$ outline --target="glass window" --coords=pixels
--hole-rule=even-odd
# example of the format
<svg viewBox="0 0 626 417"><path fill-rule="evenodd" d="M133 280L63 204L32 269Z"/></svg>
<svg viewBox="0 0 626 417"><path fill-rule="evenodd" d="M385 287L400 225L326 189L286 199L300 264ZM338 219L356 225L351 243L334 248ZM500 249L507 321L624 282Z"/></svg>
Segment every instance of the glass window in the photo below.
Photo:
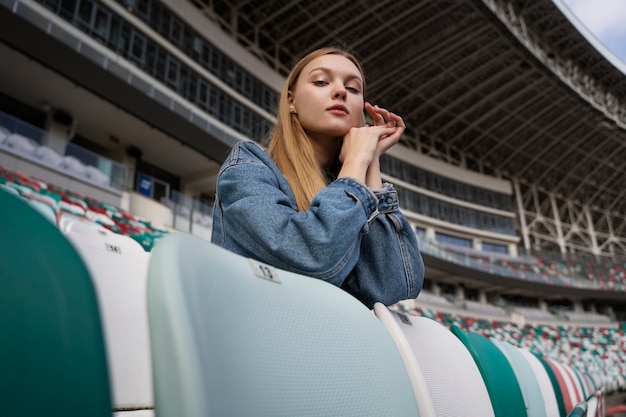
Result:
<svg viewBox="0 0 626 417"><path fill-rule="evenodd" d="M482 250L486 252L491 252L503 254L508 254L508 247L505 245L486 242L482 242Z"/></svg>
<svg viewBox="0 0 626 417"><path fill-rule="evenodd" d="M472 248L472 241L469 239L459 237L447 234L436 232L436 240L440 243L448 245L463 247L468 248Z"/></svg>

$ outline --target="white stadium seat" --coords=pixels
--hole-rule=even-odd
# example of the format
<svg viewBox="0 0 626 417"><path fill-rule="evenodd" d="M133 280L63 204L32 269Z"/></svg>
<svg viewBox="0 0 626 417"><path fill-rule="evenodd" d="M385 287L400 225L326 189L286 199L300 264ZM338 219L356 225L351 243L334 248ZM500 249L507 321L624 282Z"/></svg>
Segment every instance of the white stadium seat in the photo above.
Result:
<svg viewBox="0 0 626 417"><path fill-rule="evenodd" d="M154 403L152 388L152 375L147 313L146 290L147 271L150 253L143 250L140 244L130 237L112 232L94 223L66 217L61 231L68 238L84 261L92 277L98 298L105 337L114 404L116 409L152 408Z"/></svg>
<svg viewBox="0 0 626 417"><path fill-rule="evenodd" d="M442 325L433 320L423 317L415 317L393 312L378 302L374 307L374 312L390 333L402 355L407 368L418 403L420 417L451 417L455 416L474 417L485 417L494 416L494 412L488 392L479 370L471 355L460 340L455 335Z"/></svg>
<svg viewBox="0 0 626 417"><path fill-rule="evenodd" d="M193 235L180 233L166 236L158 242L152 252L148 286L148 300L155 383L155 414L161 417L222 416L255 417L300 416L341 417L384 416L410 417L419 415L415 398L401 357L389 334L368 308L344 291L326 282L276 269L244 258Z"/></svg>

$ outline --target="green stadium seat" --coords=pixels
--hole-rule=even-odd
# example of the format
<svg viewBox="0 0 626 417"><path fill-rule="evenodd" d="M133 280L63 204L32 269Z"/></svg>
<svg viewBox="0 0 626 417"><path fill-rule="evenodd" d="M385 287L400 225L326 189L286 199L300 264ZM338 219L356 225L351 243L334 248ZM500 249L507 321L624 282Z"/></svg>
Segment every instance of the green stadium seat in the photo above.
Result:
<svg viewBox="0 0 626 417"><path fill-rule="evenodd" d="M496 417L527 417L526 408L521 389L516 376L506 357L489 339L477 333L464 331L454 324L450 329L463 343L472 355L482 375L489 393Z"/></svg>
<svg viewBox="0 0 626 417"><path fill-rule="evenodd" d="M0 190L0 359L0 393L0 415L13 417L28 416L66 417L71 416L111 416L112 410L106 356L96 295L87 269L74 249L57 228L20 198Z"/></svg>

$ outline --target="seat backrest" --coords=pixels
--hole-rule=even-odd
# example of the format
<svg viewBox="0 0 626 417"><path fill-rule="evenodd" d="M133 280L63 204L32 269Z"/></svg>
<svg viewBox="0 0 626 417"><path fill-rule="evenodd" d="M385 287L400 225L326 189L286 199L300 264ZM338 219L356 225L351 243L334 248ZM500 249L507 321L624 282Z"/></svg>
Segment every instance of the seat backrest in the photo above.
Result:
<svg viewBox="0 0 626 417"><path fill-rule="evenodd" d="M587 402L585 401L581 401L583 402L578 402L567 415L567 417L586 417L587 415Z"/></svg>
<svg viewBox="0 0 626 417"><path fill-rule="evenodd" d="M600 414L598 413L599 409L598 404L600 399L596 396L591 396L587 401L587 413L586 415L590 417L603 417L604 415L605 414Z"/></svg>
<svg viewBox="0 0 626 417"><path fill-rule="evenodd" d="M535 375L539 388L541 391L543 398L547 416L559 416L559 409L556 396L552 382L544 367L536 356L527 350L525 349L519 349L519 352L524 356Z"/></svg>
<svg viewBox="0 0 626 417"><path fill-rule="evenodd" d="M176 416L252 416L256 417L327 416L418 416L417 404L400 355L389 334L370 310L346 292L324 281L287 272L244 258L190 234L176 233L161 238L152 251L148 279L148 302L155 391L155 413L161 417Z"/></svg>
<svg viewBox="0 0 626 417"><path fill-rule="evenodd" d="M526 406L528 417L548 417L544 399L539 383L532 368L525 357L522 354L520 349L505 341L491 340L503 353L508 360L516 376L521 389Z"/></svg>
<svg viewBox="0 0 626 417"><path fill-rule="evenodd" d="M376 303L373 311L390 333L403 357L415 392L421 417L450 417L454 416L477 417L489 417L494 415L489 395L480 373L472 357L461 341L444 326L429 318L409 316L391 311L381 303Z"/></svg>
<svg viewBox="0 0 626 417"><path fill-rule="evenodd" d="M20 198L0 190L0 358L0 416L110 416L112 410L105 350L96 295L87 269L76 252L55 226Z"/></svg>
<svg viewBox="0 0 626 417"><path fill-rule="evenodd" d="M115 233L95 223L87 222L81 219L67 217L63 225L63 232L82 258L91 274L99 302L106 343L114 406L115 410L150 408L154 407L151 361L148 328L147 305L147 277L149 254L131 237Z"/></svg>
<svg viewBox="0 0 626 417"><path fill-rule="evenodd" d="M504 355L490 340L478 333L464 331L455 325L450 328L456 336L460 339L472 355L483 377L491 400L496 417L527 417L526 408L520 386L513 369Z"/></svg>
<svg viewBox="0 0 626 417"><path fill-rule="evenodd" d="M558 408L559 411L558 416L565 417L567 414L568 409L566 409L566 395L569 397L567 390L563 391L561 387L565 383L561 384L562 376L558 375L557 374L551 365L548 358L542 356L538 354L534 354L537 359L541 364L546 372L551 382L553 387ZM568 404L571 409L571 400Z"/></svg>
<svg viewBox="0 0 626 417"><path fill-rule="evenodd" d="M544 358L545 362L551 369L559 386L554 388L557 389L561 392L564 408L566 413L570 413L581 399L577 394L571 375L566 371L562 364L549 358Z"/></svg>

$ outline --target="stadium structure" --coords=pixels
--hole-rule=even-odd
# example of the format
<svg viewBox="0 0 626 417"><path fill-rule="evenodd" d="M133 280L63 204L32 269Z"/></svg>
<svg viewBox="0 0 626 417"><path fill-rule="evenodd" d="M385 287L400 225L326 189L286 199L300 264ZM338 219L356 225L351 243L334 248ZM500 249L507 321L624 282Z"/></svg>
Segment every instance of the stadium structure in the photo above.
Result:
<svg viewBox="0 0 626 417"><path fill-rule="evenodd" d="M159 0L0 0L0 266L2 323L1 356L18 358L0 363L0 375L13 375L0 384L0 415L35 415L37 410L74 410L91 415L382 415L387 415L560 416L626 416L626 189L626 66L598 50L559 0L281 1ZM371 312L334 287L250 262L254 271L269 278L259 285L242 265L249 264L209 244L216 175L231 146L242 140L262 141L274 122L278 93L292 64L307 52L328 44L344 46L361 59L366 70L368 100L402 115L409 129L381 161L384 177L398 188L400 207L415 227L426 266L425 288L417 298ZM200 291L218 290L212 310L181 283L164 278L180 270L235 277L193 287ZM253 286L265 304L232 286L232 282ZM330 347L365 361L359 367ZM298 297L280 289L293 285L303 290ZM70 325L72 314L92 320ZM82 349L91 343L97 345L89 357ZM335 393L348 384L351 389L339 397ZM40 402L32 390L47 393ZM213 345L218 338L235 345Z"/></svg>

